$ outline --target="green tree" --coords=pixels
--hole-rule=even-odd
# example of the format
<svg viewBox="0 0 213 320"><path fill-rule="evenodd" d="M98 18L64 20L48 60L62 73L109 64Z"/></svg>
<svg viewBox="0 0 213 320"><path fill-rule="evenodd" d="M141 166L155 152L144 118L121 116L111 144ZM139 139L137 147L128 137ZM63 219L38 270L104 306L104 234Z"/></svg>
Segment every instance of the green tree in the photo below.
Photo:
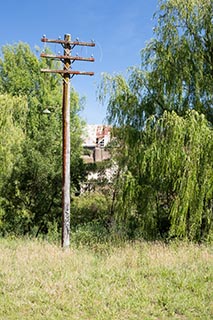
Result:
<svg viewBox="0 0 213 320"><path fill-rule="evenodd" d="M26 135L21 143L21 151L12 167L10 176L4 181L4 185L2 189L2 206L4 213L2 218L4 230L20 233L32 233L47 232L51 222L55 222L60 224L61 214L61 199L62 135L61 86L62 82L59 75L49 74L42 74L40 68L56 68L54 61L39 60L27 44L20 43L12 46L3 46L3 58L0 62L0 90L3 94L8 93L16 98L18 95L25 103L27 108L26 119L21 128ZM71 157L71 162L72 188L73 192L79 188L79 180L83 178L81 155L81 144L80 139L82 124L78 114L80 108L79 99L77 94L72 88L71 93L71 146L72 150ZM43 111L48 108L52 113L44 115ZM16 111L17 115L21 111L17 109Z"/></svg>
<svg viewBox="0 0 213 320"><path fill-rule="evenodd" d="M199 112L205 114L208 120L213 124L213 89L212 85L213 71L213 4L211 0L161 0L159 3L159 11L156 12L155 16L157 23L154 29L154 37L141 52L141 68L134 67L129 69L130 74L128 80L120 75L111 76L105 75L100 90L101 91L100 98L108 99L108 117L110 122L116 125L129 125L135 128L142 128L147 117L153 114L160 116L166 110L175 110L178 114L182 115L189 109L194 109Z"/></svg>
<svg viewBox="0 0 213 320"><path fill-rule="evenodd" d="M141 55L142 59L141 68L134 67L129 70L130 74L127 80L121 75L105 75L100 87L100 99L106 101L108 106L107 113L109 122L115 127L114 131L117 144L115 152L115 157L119 167L119 172L115 185L115 196L114 206L118 220L124 221L128 227L129 233L141 232L144 237L155 238L159 236L176 236L199 240L208 236L212 231L212 190L213 180L212 155L213 91L212 87L213 75L213 33L212 24L213 18L212 1L208 0L175 0L159 1L159 10L155 15L157 22L154 32L155 36L142 51Z"/></svg>
<svg viewBox="0 0 213 320"><path fill-rule="evenodd" d="M145 237L153 239L157 237L168 236L175 236L197 240L205 238L211 234L213 226L212 214L213 198L213 167L212 163L213 155L213 133L204 116L194 111L188 111L184 117L179 116L174 112L165 112L161 118L151 117L147 120L146 127L141 134L141 139L129 145L125 141L125 154L118 160L123 169L117 182L117 196L115 205L118 221L122 221L129 226L129 232L139 233Z"/></svg>
<svg viewBox="0 0 213 320"><path fill-rule="evenodd" d="M26 99L19 97L13 97L8 94L1 94L0 97L0 169L1 167L0 176L0 185L2 185L3 180L10 174L17 154L21 151L21 145L25 137L25 133L24 129L26 122L27 104Z"/></svg>
<svg viewBox="0 0 213 320"><path fill-rule="evenodd" d="M1 196L2 192L2 188L5 182L10 176L17 158L21 153L22 148L22 144L25 138L25 130L23 130L26 120L27 108L27 104L26 99L19 97L13 97L8 94L0 94L0 169L0 228L2 224L2 217L4 213L1 206L2 202L2 198Z"/></svg>
<svg viewBox="0 0 213 320"><path fill-rule="evenodd" d="M213 96L212 80L213 74L213 4L212 0L190 0L186 1L182 0L163 0L159 2L160 9L156 14L157 24L154 30L156 36L142 52L142 67L146 72L146 76L145 85L148 91L151 100L155 102L155 107L157 112L161 112L165 110L174 110L180 114L184 114L189 109L194 109L206 115L207 119L213 123L213 110L212 106Z"/></svg>

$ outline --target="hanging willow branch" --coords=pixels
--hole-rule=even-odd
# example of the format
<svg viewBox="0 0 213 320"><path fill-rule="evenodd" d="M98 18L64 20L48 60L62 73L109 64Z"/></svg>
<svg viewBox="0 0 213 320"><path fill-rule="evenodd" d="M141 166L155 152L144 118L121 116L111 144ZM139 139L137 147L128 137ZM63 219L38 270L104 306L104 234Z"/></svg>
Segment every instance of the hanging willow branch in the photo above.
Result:
<svg viewBox="0 0 213 320"><path fill-rule="evenodd" d="M186 237L190 239L198 240L209 235L212 228L213 200L213 133L204 116L199 114L195 111L188 111L185 117L180 117L174 112L164 112L163 116L155 121L153 116L147 120L142 139L125 146L125 154L122 154L120 159L125 157L126 163L120 182L119 215L120 214L126 222L133 213L138 217L138 227L144 229L143 232L159 234L163 230L159 230L166 227L170 236ZM164 220L164 226L159 226Z"/></svg>

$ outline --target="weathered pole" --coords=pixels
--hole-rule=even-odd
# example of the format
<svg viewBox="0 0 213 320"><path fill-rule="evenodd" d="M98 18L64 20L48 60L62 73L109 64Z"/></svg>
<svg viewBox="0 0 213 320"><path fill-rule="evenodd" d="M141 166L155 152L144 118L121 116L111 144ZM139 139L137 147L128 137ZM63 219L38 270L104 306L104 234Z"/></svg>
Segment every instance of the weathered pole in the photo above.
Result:
<svg viewBox="0 0 213 320"><path fill-rule="evenodd" d="M70 243L70 73L63 73L63 104L62 108L63 120L63 153L62 158L63 156L62 183L62 247L65 248L69 247ZM64 47L64 56L70 57L71 49L70 41L71 41L71 34L65 34L64 37L65 42ZM64 69L65 71L70 69L71 63L70 58L64 58Z"/></svg>
<svg viewBox="0 0 213 320"><path fill-rule="evenodd" d="M78 40L74 41L71 41L71 34L64 34L64 40L59 39L57 40L53 39L49 39L44 35L41 41L47 43L54 43L61 44L64 49L64 55L58 55L43 53L42 52L40 56L43 58L57 59L61 60L64 66L63 70L40 69L42 72L49 73L54 73L61 74L63 78L63 103L62 107L63 119L63 148L62 155L63 159L62 178L62 239L61 243L63 248L69 247L70 241L70 77L73 77L75 75L86 75L93 76L94 72L72 70L71 66L74 61L83 61L94 62L94 57L86 58L88 57L71 56L71 50L76 46L85 46L94 47L96 43L92 42L83 42Z"/></svg>

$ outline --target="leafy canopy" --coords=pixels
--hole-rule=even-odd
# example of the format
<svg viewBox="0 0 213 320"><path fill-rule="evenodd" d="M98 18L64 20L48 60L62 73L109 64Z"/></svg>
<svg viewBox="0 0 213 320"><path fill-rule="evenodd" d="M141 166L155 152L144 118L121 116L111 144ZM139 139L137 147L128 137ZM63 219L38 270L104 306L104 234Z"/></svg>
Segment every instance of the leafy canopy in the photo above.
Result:
<svg viewBox="0 0 213 320"><path fill-rule="evenodd" d="M213 72L213 4L211 0L190 0L186 1L182 0L163 0L159 2L159 11L156 12L155 16L157 23L154 29L154 37L141 52L141 68L135 67L129 69L129 76L127 80L122 75L105 75L100 88L100 100L108 100L108 118L111 123L121 126L125 124L138 129L142 128L147 117L153 114L160 116L166 110L174 110L180 115L184 115L187 110L193 109L201 113L205 114L208 120L213 124L213 88L212 84Z"/></svg>
<svg viewBox="0 0 213 320"><path fill-rule="evenodd" d="M55 223L60 226L61 212L61 186L62 148L62 113L61 109L62 99L62 81L59 75L41 73L41 68L56 68L54 60L39 60L27 44L19 43L12 45L7 45L2 48L3 57L0 61L0 89L1 117L0 122L4 124L1 133L5 137L2 141L0 152L0 159L4 160L3 176L8 173L2 184L0 201L2 220L2 231L7 232L12 231L18 233L31 233L48 232L49 225ZM72 88L71 93L71 170L72 192L79 188L80 181L84 176L83 166L81 158L81 136L82 122L78 115L80 105L77 93ZM48 116L42 112L47 108L52 112ZM6 169L10 166L10 170Z"/></svg>
<svg viewBox="0 0 213 320"><path fill-rule="evenodd" d="M155 13L156 25L154 32L154 37L141 52L141 67L134 67L129 69L129 75L127 79L121 75L104 75L100 88L100 99L107 102L107 116L109 121L114 127L114 132L116 140L115 158L119 166L118 175L115 184L115 196L114 206L117 219L124 222L130 233L138 233L147 238L155 238L159 236L170 236L187 237L191 239L198 240L209 237L213 227L213 203L213 168L212 164L213 154L212 124L213 120L213 4L211 0L161 0L159 4L159 10Z"/></svg>

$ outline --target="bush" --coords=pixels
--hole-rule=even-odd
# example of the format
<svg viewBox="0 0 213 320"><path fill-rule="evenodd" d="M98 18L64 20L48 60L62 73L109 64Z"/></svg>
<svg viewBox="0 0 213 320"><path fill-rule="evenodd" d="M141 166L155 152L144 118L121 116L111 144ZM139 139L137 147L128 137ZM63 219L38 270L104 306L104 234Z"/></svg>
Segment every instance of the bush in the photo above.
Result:
<svg viewBox="0 0 213 320"><path fill-rule="evenodd" d="M76 227L79 225L84 225L92 222L107 227L109 224L111 219L110 212L111 201L108 197L102 194L98 193L86 193L78 197L73 198L71 206L71 227Z"/></svg>
<svg viewBox="0 0 213 320"><path fill-rule="evenodd" d="M89 223L77 226L77 228L72 232L71 233L71 242L77 246L82 245L94 245L100 243L106 243L109 238L109 233L106 227L105 227L101 224L97 222L93 222Z"/></svg>

